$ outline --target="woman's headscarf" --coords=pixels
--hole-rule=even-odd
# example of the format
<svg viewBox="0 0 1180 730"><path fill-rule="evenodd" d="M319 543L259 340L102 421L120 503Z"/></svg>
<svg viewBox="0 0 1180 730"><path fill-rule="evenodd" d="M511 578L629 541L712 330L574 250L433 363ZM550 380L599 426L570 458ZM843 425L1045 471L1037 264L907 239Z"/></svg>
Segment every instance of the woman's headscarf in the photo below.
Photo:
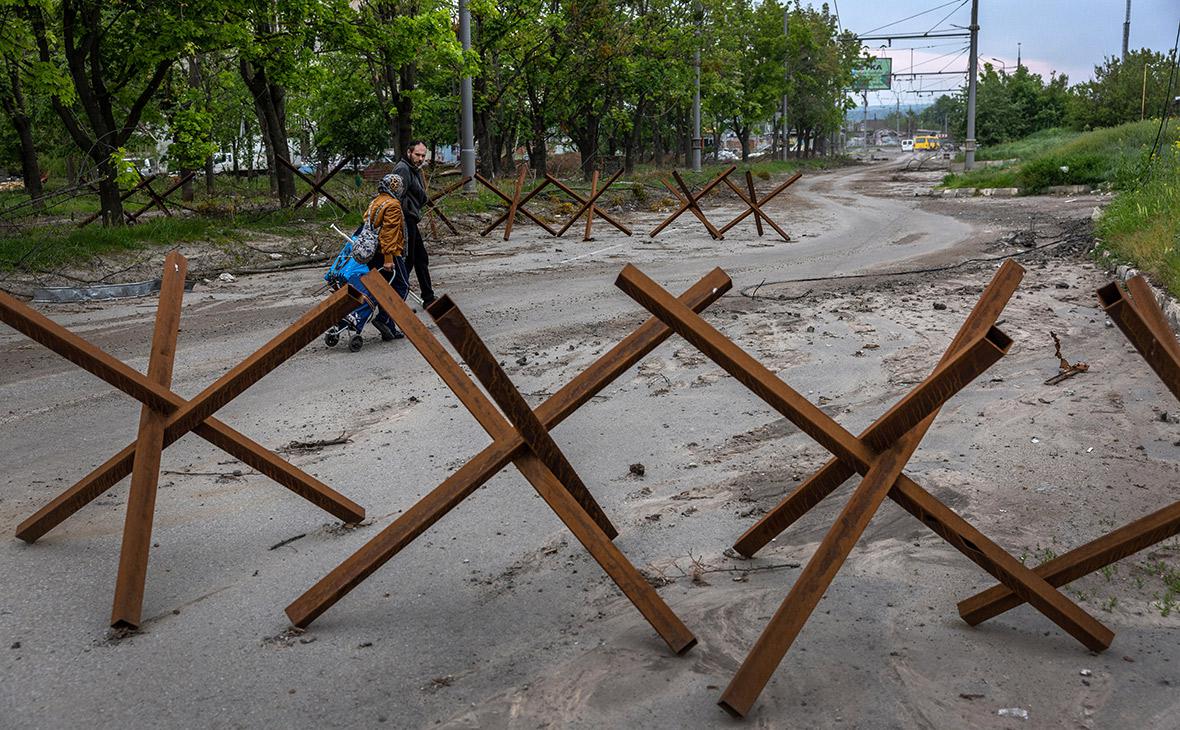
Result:
<svg viewBox="0 0 1180 730"><path fill-rule="evenodd" d="M403 181L401 176L397 174L391 173L384 176L378 184L378 193L384 193L394 197L400 197L400 194L403 189Z"/></svg>

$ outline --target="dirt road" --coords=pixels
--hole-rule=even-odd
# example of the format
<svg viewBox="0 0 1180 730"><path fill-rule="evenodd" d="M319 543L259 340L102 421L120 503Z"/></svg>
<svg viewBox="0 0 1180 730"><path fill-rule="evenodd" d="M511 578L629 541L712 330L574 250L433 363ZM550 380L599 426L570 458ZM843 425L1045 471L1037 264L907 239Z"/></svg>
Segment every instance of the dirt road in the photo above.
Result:
<svg viewBox="0 0 1180 730"><path fill-rule="evenodd" d="M291 460L369 509L366 524L351 530L190 435L165 452L142 632L119 639L106 631L127 487L121 484L34 545L0 540L0 726L417 727L711 727L735 725L714 703L847 497L849 484L748 562L725 552L742 530L827 459L823 451L679 338L673 338L555 430L553 435L621 531L617 542L701 641L686 657L674 657L518 474L506 470L302 633L292 632L281 609L484 446L489 440L407 342L370 342L357 354L313 344L224 409L221 418L269 447L348 434L351 443L291 455ZM1017 342L1011 354L949 403L906 471L1011 552L1034 563L1180 498L1180 407L1096 308L1092 290L1109 279L1082 256L1095 199L939 200L913 196L938 177L881 165L808 176L768 207L795 240L758 239L749 220L715 243L688 214L655 240L643 235L661 216L632 214L632 239L596 224L596 241L554 240L521 223L510 242L472 237L437 242L432 262L438 289L451 293L532 404L538 404L641 322L645 313L612 283L627 261L677 293L716 265L732 274L735 289L710 309L706 318L856 433L929 372L997 264L987 261L928 273L800 282L790 280L939 267L1017 252L1029 270L1002 326ZM884 505L745 723L757 727L1175 727L1180 679L1179 542L1175 539L1070 586L1070 597L1118 633L1111 650L1094 656L1026 606L972 630L958 619L954 604L992 581L906 513ZM134 438L139 406L7 328L1 332L0 525L10 533L21 519ZM319 273L305 270L200 286L185 299L174 389L192 396L313 304ZM155 305L140 302L43 308L44 312L143 370ZM1057 371L1049 330L1061 335L1066 358L1089 361L1091 371L1054 387L1041 384ZM716 223L739 208L721 199L705 207ZM997 714L1005 708L1028 709L1028 722Z"/></svg>

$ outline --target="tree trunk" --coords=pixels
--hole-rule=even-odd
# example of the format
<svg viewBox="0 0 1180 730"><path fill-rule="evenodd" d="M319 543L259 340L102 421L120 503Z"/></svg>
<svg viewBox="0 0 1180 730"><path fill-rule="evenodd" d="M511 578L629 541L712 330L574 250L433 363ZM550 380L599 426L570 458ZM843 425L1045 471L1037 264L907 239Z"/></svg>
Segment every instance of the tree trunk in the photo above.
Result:
<svg viewBox="0 0 1180 730"><path fill-rule="evenodd" d="M416 65L412 62L401 67L399 72L400 82L399 93L395 101L397 112L398 152L401 156L405 156L407 146L413 138L412 116L413 112L413 101L410 92L416 87Z"/></svg>
<svg viewBox="0 0 1180 730"><path fill-rule="evenodd" d="M264 68L259 68L242 58L240 65L242 78L254 96L263 140L266 144L271 173L282 207L289 205L296 193L293 173L286 166L276 163L276 155L290 162L290 155L285 122L285 90L281 85L273 83L268 79Z"/></svg>
<svg viewBox="0 0 1180 730"><path fill-rule="evenodd" d="M123 225L124 213L121 198L121 194L116 178L117 172L109 157L98 162L98 169L102 176L98 182L103 224L105 226L116 226Z"/></svg>
<svg viewBox="0 0 1180 730"><path fill-rule="evenodd" d="M592 173L597 160L598 150L599 120L592 115L587 115L584 119L586 125L573 136L573 141L580 154L580 166L584 179L588 180L592 177Z"/></svg>
<svg viewBox="0 0 1180 730"><path fill-rule="evenodd" d="M12 120L20 141L20 152L23 182L25 191L32 199L33 207L38 210L43 209L44 204L41 198L43 192L36 150L32 134L31 124L27 115L17 114Z"/></svg>
<svg viewBox="0 0 1180 730"><path fill-rule="evenodd" d="M743 162L748 161L749 155L749 145L750 127L743 127L736 130L741 146L741 158Z"/></svg>

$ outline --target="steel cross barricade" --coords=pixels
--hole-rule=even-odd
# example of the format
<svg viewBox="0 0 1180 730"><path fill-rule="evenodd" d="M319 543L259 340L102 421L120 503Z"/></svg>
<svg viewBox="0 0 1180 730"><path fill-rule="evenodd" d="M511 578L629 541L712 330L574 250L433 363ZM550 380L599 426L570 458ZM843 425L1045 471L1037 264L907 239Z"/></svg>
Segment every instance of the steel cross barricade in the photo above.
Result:
<svg viewBox="0 0 1180 730"><path fill-rule="evenodd" d="M460 188L473 178L465 175L462 179L431 195L429 189L430 179L424 179L428 198L423 207L425 215L433 214L447 226L453 234L457 235L458 231L456 227L444 213L438 205L439 201ZM431 216L431 235L437 238L436 220Z"/></svg>
<svg viewBox="0 0 1180 730"><path fill-rule="evenodd" d="M1105 312L1124 334L1176 398L1180 401L1180 342L1170 328L1149 284L1139 275L1127 281L1130 298L1114 282L1101 288L1096 293ZM1180 533L1180 500L1038 566L1033 571L1051 585L1062 586ZM1024 599L1004 585L997 585L958 603L959 614L968 624L975 625L1025 603Z"/></svg>
<svg viewBox="0 0 1180 730"><path fill-rule="evenodd" d="M568 494L534 453L531 446L607 386L671 336L671 331L654 317L649 319L528 415L510 391L515 391L506 377L488 389L509 404L510 419L523 426L517 429L499 414L422 324L388 286L376 281L369 289L440 375L493 436L493 442L287 607L286 612L294 625L303 629L513 461L635 604L675 652L682 653L696 641L641 577L637 579L632 565L609 543L610 532L603 533ZM714 273L701 279L678 299L692 311L701 311L722 296L731 287L727 277ZM448 305L438 308L440 327L460 340L466 328ZM475 354L479 367L469 361L470 367L485 379L492 369ZM465 343L464 349L480 347Z"/></svg>
<svg viewBox="0 0 1180 730"><path fill-rule="evenodd" d="M592 177L590 193L589 197L582 197L579 193L550 175L546 174L546 181L560 189L580 204L579 208L564 226L557 232L557 236L561 237L585 212L586 220L583 242L591 240L592 223L596 214L629 237L633 232L625 225L615 219L595 204L599 197L613 184L620 178L624 170L620 169L600 188L598 188L599 172L595 170Z"/></svg>
<svg viewBox="0 0 1180 730"><path fill-rule="evenodd" d="M741 213L719 230L721 234L725 233L751 214L755 217L756 230L759 237L763 236L762 224L763 220L781 236L787 243L791 240L788 234L761 209L765 205L801 178L802 174L797 172L787 180L777 186L763 198L759 201L754 186L752 171L747 170L745 174L748 196L728 178L724 180L730 188L747 205L747 210Z"/></svg>
<svg viewBox="0 0 1180 730"><path fill-rule="evenodd" d="M731 165L701 189L699 193L693 194L677 170L673 170L672 175L680 190L678 191L664 180L664 184L678 200L680 207L649 233L649 237L655 237L670 224L686 211L691 211L703 225L714 240L723 238L723 234L710 222L698 205L699 201L737 169L735 165Z"/></svg>
<svg viewBox="0 0 1180 730"><path fill-rule="evenodd" d="M140 621L161 450L191 431L345 522L356 523L364 519L363 508L211 416L217 411L302 348L358 304L359 297L347 287L335 293L189 401L169 390L187 261L175 251L166 258L147 377L6 294L0 293L0 320L143 403L140 425L136 440L17 527L16 536L30 544L130 474L132 478L111 622L115 627L137 627Z"/></svg>
<svg viewBox="0 0 1180 730"><path fill-rule="evenodd" d="M119 193L119 203L123 203L128 198L150 185L158 176L152 175L139 177L139 182L130 190ZM103 216L103 211L98 211L82 219L78 223L78 228L84 228ZM86 183L86 187L97 192L98 190L97 186L92 183ZM149 209L153 203L148 203ZM128 215L125 210L124 216Z"/></svg>
<svg viewBox="0 0 1180 730"><path fill-rule="evenodd" d="M275 159L309 185L312 188L294 203L293 208L298 208L305 204L309 199L313 199L313 208L318 204L318 195L322 195L329 201L334 204L345 213L350 213L349 208L340 202L323 188L347 163L349 159L343 159L322 177L317 179L310 178L296 167L288 160L277 155Z"/></svg>
<svg viewBox="0 0 1180 730"><path fill-rule="evenodd" d="M493 221L481 231L480 235L485 236L503 223L505 228L503 237L505 241L509 240L516 214L519 213L543 228L551 235L557 236L556 231L548 224L538 218L523 206L550 184L548 178L522 198L523 185L528 171L527 165L521 165L518 171L514 188L514 195L510 197L504 193L491 182L478 173L474 176L476 180L497 195L508 207L507 211Z"/></svg>
<svg viewBox="0 0 1180 730"><path fill-rule="evenodd" d="M878 507L887 494L966 556L1005 583L1016 586L1044 614L1092 650L1106 649L1114 634L1018 562L901 472L924 433L924 421L960 388L1005 354L1011 341L992 325L1001 308L978 306L972 324L935 372L890 410L863 439L856 438L697 315L687 310L632 265L626 266L616 284L775 409L864 477L718 702L729 713L744 717L760 694Z"/></svg>

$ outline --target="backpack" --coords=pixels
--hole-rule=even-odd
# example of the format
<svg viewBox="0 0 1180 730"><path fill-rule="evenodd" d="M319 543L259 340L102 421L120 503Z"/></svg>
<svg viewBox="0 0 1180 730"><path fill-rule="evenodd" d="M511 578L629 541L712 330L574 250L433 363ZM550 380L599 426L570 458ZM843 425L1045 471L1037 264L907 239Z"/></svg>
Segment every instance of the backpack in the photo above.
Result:
<svg viewBox="0 0 1180 730"><path fill-rule="evenodd" d="M380 226L373 227L371 217L366 217L362 229L353 241L352 248L352 257L359 263L368 264L378 249ZM379 219L388 202L377 209L375 216Z"/></svg>

